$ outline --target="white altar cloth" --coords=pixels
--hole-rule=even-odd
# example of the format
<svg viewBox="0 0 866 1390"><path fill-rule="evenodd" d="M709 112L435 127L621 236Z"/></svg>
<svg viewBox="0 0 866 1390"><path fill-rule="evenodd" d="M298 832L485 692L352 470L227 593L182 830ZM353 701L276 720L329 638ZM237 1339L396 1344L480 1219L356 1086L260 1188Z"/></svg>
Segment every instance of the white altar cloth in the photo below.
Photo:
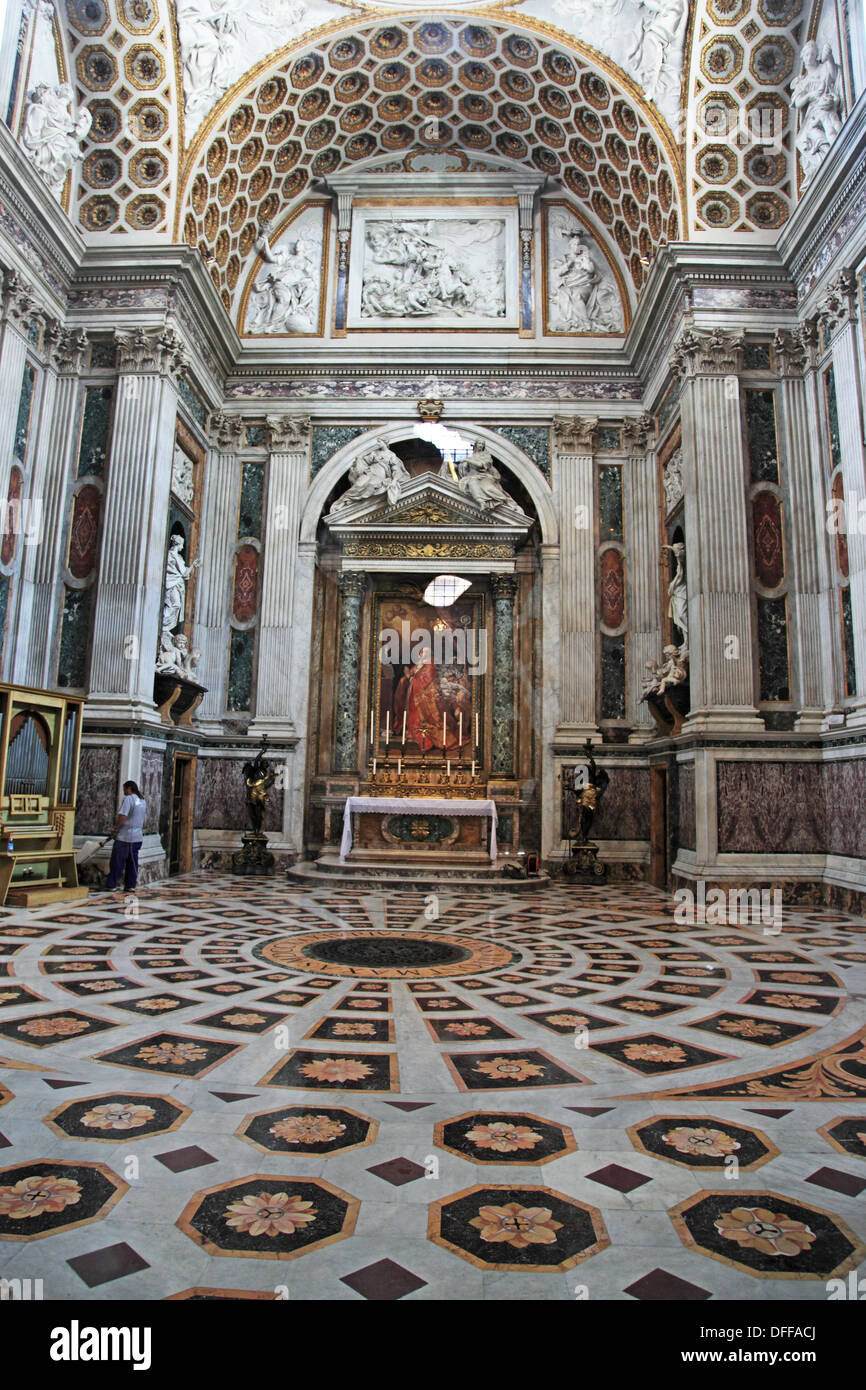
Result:
<svg viewBox="0 0 866 1390"><path fill-rule="evenodd" d="M498 818L495 802L489 799L451 799L432 797L395 798L389 797L351 796L345 802L340 857L344 859L351 849L353 840L352 827L352 812L363 812L437 814L456 816L483 815L491 818L490 849L490 859L495 862L497 855L496 831Z"/></svg>

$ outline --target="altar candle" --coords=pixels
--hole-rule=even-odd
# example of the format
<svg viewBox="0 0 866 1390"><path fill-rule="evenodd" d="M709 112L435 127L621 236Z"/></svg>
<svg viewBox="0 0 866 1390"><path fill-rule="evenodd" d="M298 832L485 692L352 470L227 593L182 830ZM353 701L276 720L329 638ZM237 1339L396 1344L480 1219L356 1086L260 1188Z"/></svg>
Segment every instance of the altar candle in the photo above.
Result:
<svg viewBox="0 0 866 1390"><path fill-rule="evenodd" d="M397 768L398 778L401 774L402 768L402 758L398 756L397 764Z"/></svg>
<svg viewBox="0 0 866 1390"><path fill-rule="evenodd" d="M386 726L385 737L386 747L389 743L390 739L390 713L389 709L386 713Z"/></svg>
<svg viewBox="0 0 866 1390"><path fill-rule="evenodd" d="M407 712L404 708L403 716L402 733L402 743L404 746L406 741L407 723Z"/></svg>
<svg viewBox="0 0 866 1390"><path fill-rule="evenodd" d="M475 777L476 764L475 760L473 760L471 766L471 774L473 781Z"/></svg>
<svg viewBox="0 0 866 1390"><path fill-rule="evenodd" d="M463 739L463 715L462 710L459 713L459 740L458 738L459 745L462 749Z"/></svg>
<svg viewBox="0 0 866 1390"><path fill-rule="evenodd" d="M443 711L442 732L443 750L444 752L446 741L446 721L447 715L445 711Z"/></svg>
<svg viewBox="0 0 866 1390"><path fill-rule="evenodd" d="M370 743L372 748L374 742L374 712L372 708L370 714Z"/></svg>
<svg viewBox="0 0 866 1390"><path fill-rule="evenodd" d="M476 748L480 746L479 727L479 715L476 711L475 724L475 742Z"/></svg>
<svg viewBox="0 0 866 1390"><path fill-rule="evenodd" d="M374 756L372 765L373 773L374 778L376 774L377 764L377 760Z"/></svg>
<svg viewBox="0 0 866 1390"><path fill-rule="evenodd" d="M450 763L450 759L448 759L446 765L446 774L450 780L451 767Z"/></svg>

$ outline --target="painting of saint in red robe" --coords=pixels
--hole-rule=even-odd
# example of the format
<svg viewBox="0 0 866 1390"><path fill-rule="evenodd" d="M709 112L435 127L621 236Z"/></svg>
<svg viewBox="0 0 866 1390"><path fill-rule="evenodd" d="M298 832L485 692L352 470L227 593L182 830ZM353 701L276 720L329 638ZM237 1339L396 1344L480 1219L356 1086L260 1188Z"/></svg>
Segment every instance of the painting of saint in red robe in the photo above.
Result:
<svg viewBox="0 0 866 1390"><path fill-rule="evenodd" d="M433 645L413 641L410 661L381 667L379 719L380 741L383 737L386 711L390 708L391 740L401 746L404 715L406 722L405 751L413 753L423 750L458 757L462 719L462 744L464 756L472 759L474 728L472 671L467 663L449 659L447 646L445 660L435 660L443 653L436 647L437 627L454 631L462 638L465 630L475 619L474 604L466 603L442 610L404 600L383 603L380 617L383 627L400 630L405 623L407 632L415 634L426 629L434 639Z"/></svg>

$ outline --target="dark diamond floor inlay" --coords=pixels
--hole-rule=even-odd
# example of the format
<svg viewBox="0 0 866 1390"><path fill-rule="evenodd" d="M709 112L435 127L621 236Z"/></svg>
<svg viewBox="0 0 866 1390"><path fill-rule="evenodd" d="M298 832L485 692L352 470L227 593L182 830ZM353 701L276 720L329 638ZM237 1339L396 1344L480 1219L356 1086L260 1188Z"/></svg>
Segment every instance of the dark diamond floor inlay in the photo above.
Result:
<svg viewBox="0 0 866 1390"><path fill-rule="evenodd" d="M341 1281L370 1301L395 1301L427 1285L426 1281L416 1276L397 1263L389 1259L383 1259L351 1274L341 1277Z"/></svg>

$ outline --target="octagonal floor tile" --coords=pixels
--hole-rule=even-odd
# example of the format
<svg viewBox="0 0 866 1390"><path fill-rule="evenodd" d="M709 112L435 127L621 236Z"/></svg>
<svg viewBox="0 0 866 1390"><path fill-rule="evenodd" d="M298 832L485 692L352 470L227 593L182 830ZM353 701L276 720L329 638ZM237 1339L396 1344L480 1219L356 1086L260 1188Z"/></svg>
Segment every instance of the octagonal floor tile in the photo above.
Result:
<svg viewBox="0 0 866 1390"><path fill-rule="evenodd" d="M219 1256L289 1260L347 1237L354 1233L360 1201L322 1179L286 1177L272 1174L254 1174L245 1178L232 1180L197 1192L190 1200L176 1223L181 1230L210 1254Z"/></svg>
<svg viewBox="0 0 866 1390"><path fill-rule="evenodd" d="M118 1143L176 1130L192 1113L191 1109L173 1098L159 1095L145 1095L122 1091L91 1096L85 1099L64 1102L44 1117L44 1123L55 1133L65 1138Z"/></svg>
<svg viewBox="0 0 866 1390"><path fill-rule="evenodd" d="M671 1208L669 1214L684 1245L733 1267L763 1278L827 1279L855 1268L866 1258L866 1247L839 1217L823 1209L773 1191L751 1191L737 1194L704 1190Z"/></svg>
<svg viewBox="0 0 866 1390"><path fill-rule="evenodd" d="M779 1150L763 1132L751 1126L707 1116L663 1116L626 1128L634 1148L665 1161L690 1168L723 1169L730 1166L730 1159L735 1156L739 1169L754 1169L778 1156Z"/></svg>
<svg viewBox="0 0 866 1390"><path fill-rule="evenodd" d="M100 1219L118 1202L128 1189L128 1184L103 1164L54 1159L30 1161L0 1170L0 1240L27 1242Z"/></svg>
<svg viewBox="0 0 866 1390"><path fill-rule="evenodd" d="M507 1185L478 1185L432 1203L429 1211L428 1239L480 1268L528 1272L565 1271L611 1244L599 1210L553 1189Z"/></svg>
<svg viewBox="0 0 866 1390"><path fill-rule="evenodd" d="M324 1156L338 1152L342 1153L374 1143L378 1130L378 1123L346 1107L326 1108L312 1104L271 1109L246 1116L234 1133L263 1152L285 1153Z"/></svg>
<svg viewBox="0 0 866 1390"><path fill-rule="evenodd" d="M434 1142L436 1146L474 1163L540 1165L578 1149L573 1134L567 1127L532 1114L472 1111L434 1125Z"/></svg>

